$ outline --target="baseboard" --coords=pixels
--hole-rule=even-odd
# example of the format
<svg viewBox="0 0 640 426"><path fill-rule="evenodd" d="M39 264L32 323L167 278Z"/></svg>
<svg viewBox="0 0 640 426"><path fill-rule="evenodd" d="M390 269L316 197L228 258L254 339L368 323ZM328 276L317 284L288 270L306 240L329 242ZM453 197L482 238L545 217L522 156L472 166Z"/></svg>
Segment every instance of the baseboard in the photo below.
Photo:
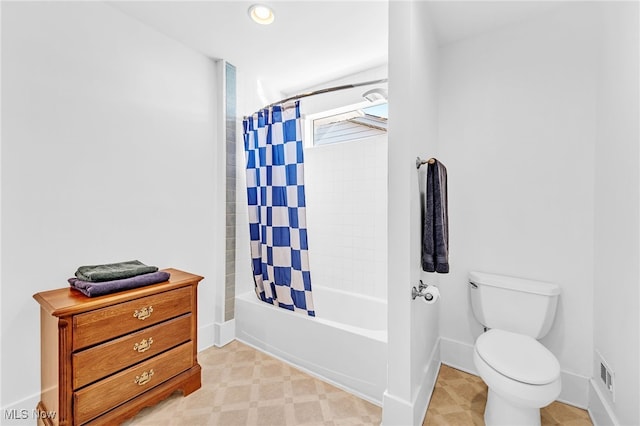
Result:
<svg viewBox="0 0 640 426"><path fill-rule="evenodd" d="M214 323L211 323L198 328L198 342L197 348L198 352L208 348L214 345L214 341L215 331Z"/></svg>
<svg viewBox="0 0 640 426"><path fill-rule="evenodd" d="M589 379L589 398L588 411L594 426L616 426L620 425L614 412L611 408L610 405L600 389L593 379Z"/></svg>
<svg viewBox="0 0 640 426"><path fill-rule="evenodd" d="M408 401L394 396L385 391L383 397L383 406L381 426L397 426L414 424L414 420L413 405Z"/></svg>
<svg viewBox="0 0 640 426"><path fill-rule="evenodd" d="M589 386L590 378L563 370L561 370L562 389L557 401L577 407L586 410L589 405Z"/></svg>
<svg viewBox="0 0 640 426"><path fill-rule="evenodd" d="M457 369L477 376L478 374L473 361L474 346L472 345L451 339L440 337L440 358L442 363Z"/></svg>
<svg viewBox="0 0 640 426"><path fill-rule="evenodd" d="M441 342L440 346L441 350L440 356L442 363L455 368L477 376L478 373L473 362L474 345L446 338L441 338ZM589 405L589 378L563 370L561 370L562 390L560 395L557 400L564 403L581 408L586 410Z"/></svg>
<svg viewBox="0 0 640 426"><path fill-rule="evenodd" d="M407 425L411 424L415 425L422 424L433 392L439 371L440 365L440 339L437 339L428 361L420 378L418 390L413 397L413 401L410 402L392 395L385 391L383 397L383 416L381 425L388 426L403 425Z"/></svg>
<svg viewBox="0 0 640 426"><path fill-rule="evenodd" d="M213 343L216 347L220 347L224 346L229 343L235 339L235 319L231 319L222 323L214 323L214 339Z"/></svg>
<svg viewBox="0 0 640 426"><path fill-rule="evenodd" d="M35 424L38 418L38 412L35 410L40 399L40 393L38 393L2 408L2 411L0 419L0 424L5 425L18 425Z"/></svg>
<svg viewBox="0 0 640 426"><path fill-rule="evenodd" d="M414 420L413 424L420 425L423 423L430 400L434 390L441 364L441 357L440 338L438 338L430 356L430 360L424 371L420 382L421 386L414 399L413 406Z"/></svg>

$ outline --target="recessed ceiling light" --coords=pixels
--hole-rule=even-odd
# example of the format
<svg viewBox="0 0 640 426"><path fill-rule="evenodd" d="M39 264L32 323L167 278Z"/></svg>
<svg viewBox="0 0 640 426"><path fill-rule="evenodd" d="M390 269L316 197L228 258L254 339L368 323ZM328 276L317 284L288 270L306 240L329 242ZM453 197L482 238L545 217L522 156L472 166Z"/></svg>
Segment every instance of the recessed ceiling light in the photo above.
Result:
<svg viewBox="0 0 640 426"><path fill-rule="evenodd" d="M260 4L254 4L249 8L248 12L251 19L257 23L264 25L270 24L274 21L275 17L272 9L267 6Z"/></svg>

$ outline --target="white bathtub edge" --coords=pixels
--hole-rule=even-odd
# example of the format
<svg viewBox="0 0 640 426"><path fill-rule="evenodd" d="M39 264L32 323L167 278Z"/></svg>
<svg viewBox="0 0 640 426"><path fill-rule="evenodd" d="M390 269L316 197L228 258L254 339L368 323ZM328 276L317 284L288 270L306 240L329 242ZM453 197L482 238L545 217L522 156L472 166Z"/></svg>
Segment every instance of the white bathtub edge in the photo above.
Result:
<svg viewBox="0 0 640 426"><path fill-rule="evenodd" d="M274 307L249 296L238 295L236 299L236 339L292 366L376 405L382 406L381 400L386 384L386 367L387 345L386 340L377 339L342 328L332 326L331 322L317 319ZM357 347L363 351L357 356L344 356ZM325 354L324 349L332 348L332 344L335 349ZM284 330L291 326L284 334L272 330ZM295 342L305 342L302 346Z"/></svg>
<svg viewBox="0 0 640 426"><path fill-rule="evenodd" d="M262 307L269 309L280 309L280 313L287 315L293 315L296 319L300 318L309 321L315 321L339 328L352 333L360 334L383 343L387 343L387 334L386 330L372 330L340 323L317 316L313 317L305 316L285 309L281 309L275 306L258 300L253 292L246 292L235 296L236 298L250 303L255 303ZM341 291L326 287L330 290L340 294ZM380 300L375 298L366 296L374 300Z"/></svg>
<svg viewBox="0 0 640 426"><path fill-rule="evenodd" d="M358 297L363 299L372 301L377 303L381 303L385 305L387 305L387 300L377 297L363 294L359 294L359 296ZM335 292L341 294L351 295L354 293L339 289L337 289L332 287L314 284L313 288L327 289L333 292Z"/></svg>
<svg viewBox="0 0 640 426"><path fill-rule="evenodd" d="M264 348L250 342L238 336L237 335L236 340L261 352L293 367L315 378L320 380L367 401L377 406L382 407L382 400L377 400L361 393L354 389L336 382L322 375L312 371L290 360L284 358Z"/></svg>

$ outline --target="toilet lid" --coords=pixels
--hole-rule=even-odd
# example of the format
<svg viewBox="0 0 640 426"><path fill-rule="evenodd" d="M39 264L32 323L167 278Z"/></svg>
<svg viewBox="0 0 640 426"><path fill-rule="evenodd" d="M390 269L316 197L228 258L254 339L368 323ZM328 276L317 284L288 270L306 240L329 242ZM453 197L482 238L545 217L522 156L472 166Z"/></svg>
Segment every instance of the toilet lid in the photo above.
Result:
<svg viewBox="0 0 640 426"><path fill-rule="evenodd" d="M497 372L514 380L529 384L539 385L551 383L560 376L560 366L558 361L552 353L535 339L529 336L496 329L491 329L477 338L476 349L481 358Z"/></svg>

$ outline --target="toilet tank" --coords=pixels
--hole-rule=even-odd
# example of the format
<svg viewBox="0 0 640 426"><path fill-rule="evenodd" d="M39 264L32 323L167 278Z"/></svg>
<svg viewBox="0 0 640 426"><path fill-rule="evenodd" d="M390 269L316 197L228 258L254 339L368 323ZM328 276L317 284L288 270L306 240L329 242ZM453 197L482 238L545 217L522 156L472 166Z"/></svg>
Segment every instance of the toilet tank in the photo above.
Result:
<svg viewBox="0 0 640 426"><path fill-rule="evenodd" d="M540 339L547 334L554 320L560 288L557 284L478 272L469 272L469 288L472 310L477 320L487 328L495 328L531 336L536 339Z"/></svg>

